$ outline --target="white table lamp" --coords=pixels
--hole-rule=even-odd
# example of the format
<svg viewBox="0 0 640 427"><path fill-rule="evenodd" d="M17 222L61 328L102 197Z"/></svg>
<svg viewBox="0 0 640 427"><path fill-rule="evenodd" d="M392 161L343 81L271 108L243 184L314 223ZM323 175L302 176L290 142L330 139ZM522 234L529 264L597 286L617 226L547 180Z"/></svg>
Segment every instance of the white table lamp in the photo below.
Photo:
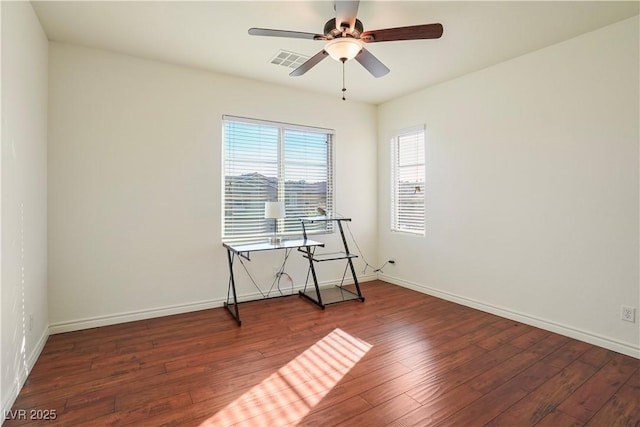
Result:
<svg viewBox="0 0 640 427"><path fill-rule="evenodd" d="M280 239L277 235L277 221L281 218L285 218L285 205L283 201L279 201L275 202L265 202L265 213L264 215L265 219L274 219L274 235L270 239L270 243L276 244L280 242Z"/></svg>

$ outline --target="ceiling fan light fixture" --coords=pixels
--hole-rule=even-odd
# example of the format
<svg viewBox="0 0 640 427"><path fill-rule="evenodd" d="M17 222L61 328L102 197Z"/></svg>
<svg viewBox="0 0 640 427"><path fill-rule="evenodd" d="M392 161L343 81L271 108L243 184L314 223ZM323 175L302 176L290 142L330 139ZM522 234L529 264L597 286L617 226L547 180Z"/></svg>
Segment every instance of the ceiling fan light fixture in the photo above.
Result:
<svg viewBox="0 0 640 427"><path fill-rule="evenodd" d="M355 38L341 37L342 38L337 38L330 41L325 45L324 49L334 60L343 62L355 58L362 49L363 45L361 41Z"/></svg>

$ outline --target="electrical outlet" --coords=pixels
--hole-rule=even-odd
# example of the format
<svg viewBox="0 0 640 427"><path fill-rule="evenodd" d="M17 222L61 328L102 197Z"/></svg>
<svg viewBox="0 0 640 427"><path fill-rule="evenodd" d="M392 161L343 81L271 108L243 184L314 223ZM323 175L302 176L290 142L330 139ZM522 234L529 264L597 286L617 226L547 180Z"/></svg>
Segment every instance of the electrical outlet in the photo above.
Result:
<svg viewBox="0 0 640 427"><path fill-rule="evenodd" d="M635 323L635 311L636 311L635 307L628 306L622 305L621 308L621 320L627 321L630 322Z"/></svg>

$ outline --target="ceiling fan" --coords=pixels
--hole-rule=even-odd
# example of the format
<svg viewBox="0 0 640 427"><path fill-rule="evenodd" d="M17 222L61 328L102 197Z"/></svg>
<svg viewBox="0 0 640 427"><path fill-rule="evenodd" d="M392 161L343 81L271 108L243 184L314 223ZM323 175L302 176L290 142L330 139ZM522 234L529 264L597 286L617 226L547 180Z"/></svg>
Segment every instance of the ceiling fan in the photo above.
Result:
<svg viewBox="0 0 640 427"><path fill-rule="evenodd" d="M324 27L324 34L261 28L252 28L248 30L249 35L294 38L326 41L324 48L290 73L290 76L300 76L304 74L328 56L343 63L343 101L345 89L344 84L344 63L349 60L354 59L359 63L376 78L386 75L390 70L377 58L364 47L364 43L369 43L406 40L435 39L440 38L443 33L443 26L439 23L417 25L368 31L364 31L363 23L356 18L360 1L344 0L336 0L335 5L336 16L327 21Z"/></svg>

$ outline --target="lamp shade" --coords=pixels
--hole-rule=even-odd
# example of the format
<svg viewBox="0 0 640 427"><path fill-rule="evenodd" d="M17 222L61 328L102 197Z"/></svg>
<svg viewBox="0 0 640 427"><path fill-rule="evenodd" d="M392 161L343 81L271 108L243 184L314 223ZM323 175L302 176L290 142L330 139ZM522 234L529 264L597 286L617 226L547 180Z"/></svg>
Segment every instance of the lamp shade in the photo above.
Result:
<svg viewBox="0 0 640 427"><path fill-rule="evenodd" d="M329 53L330 56L337 61L350 60L357 56L362 49L362 42L357 39L345 37L337 38L330 41L326 44L324 50Z"/></svg>
<svg viewBox="0 0 640 427"><path fill-rule="evenodd" d="M264 217L273 219L284 218L285 216L285 204L281 200L277 202L265 202L265 212Z"/></svg>

